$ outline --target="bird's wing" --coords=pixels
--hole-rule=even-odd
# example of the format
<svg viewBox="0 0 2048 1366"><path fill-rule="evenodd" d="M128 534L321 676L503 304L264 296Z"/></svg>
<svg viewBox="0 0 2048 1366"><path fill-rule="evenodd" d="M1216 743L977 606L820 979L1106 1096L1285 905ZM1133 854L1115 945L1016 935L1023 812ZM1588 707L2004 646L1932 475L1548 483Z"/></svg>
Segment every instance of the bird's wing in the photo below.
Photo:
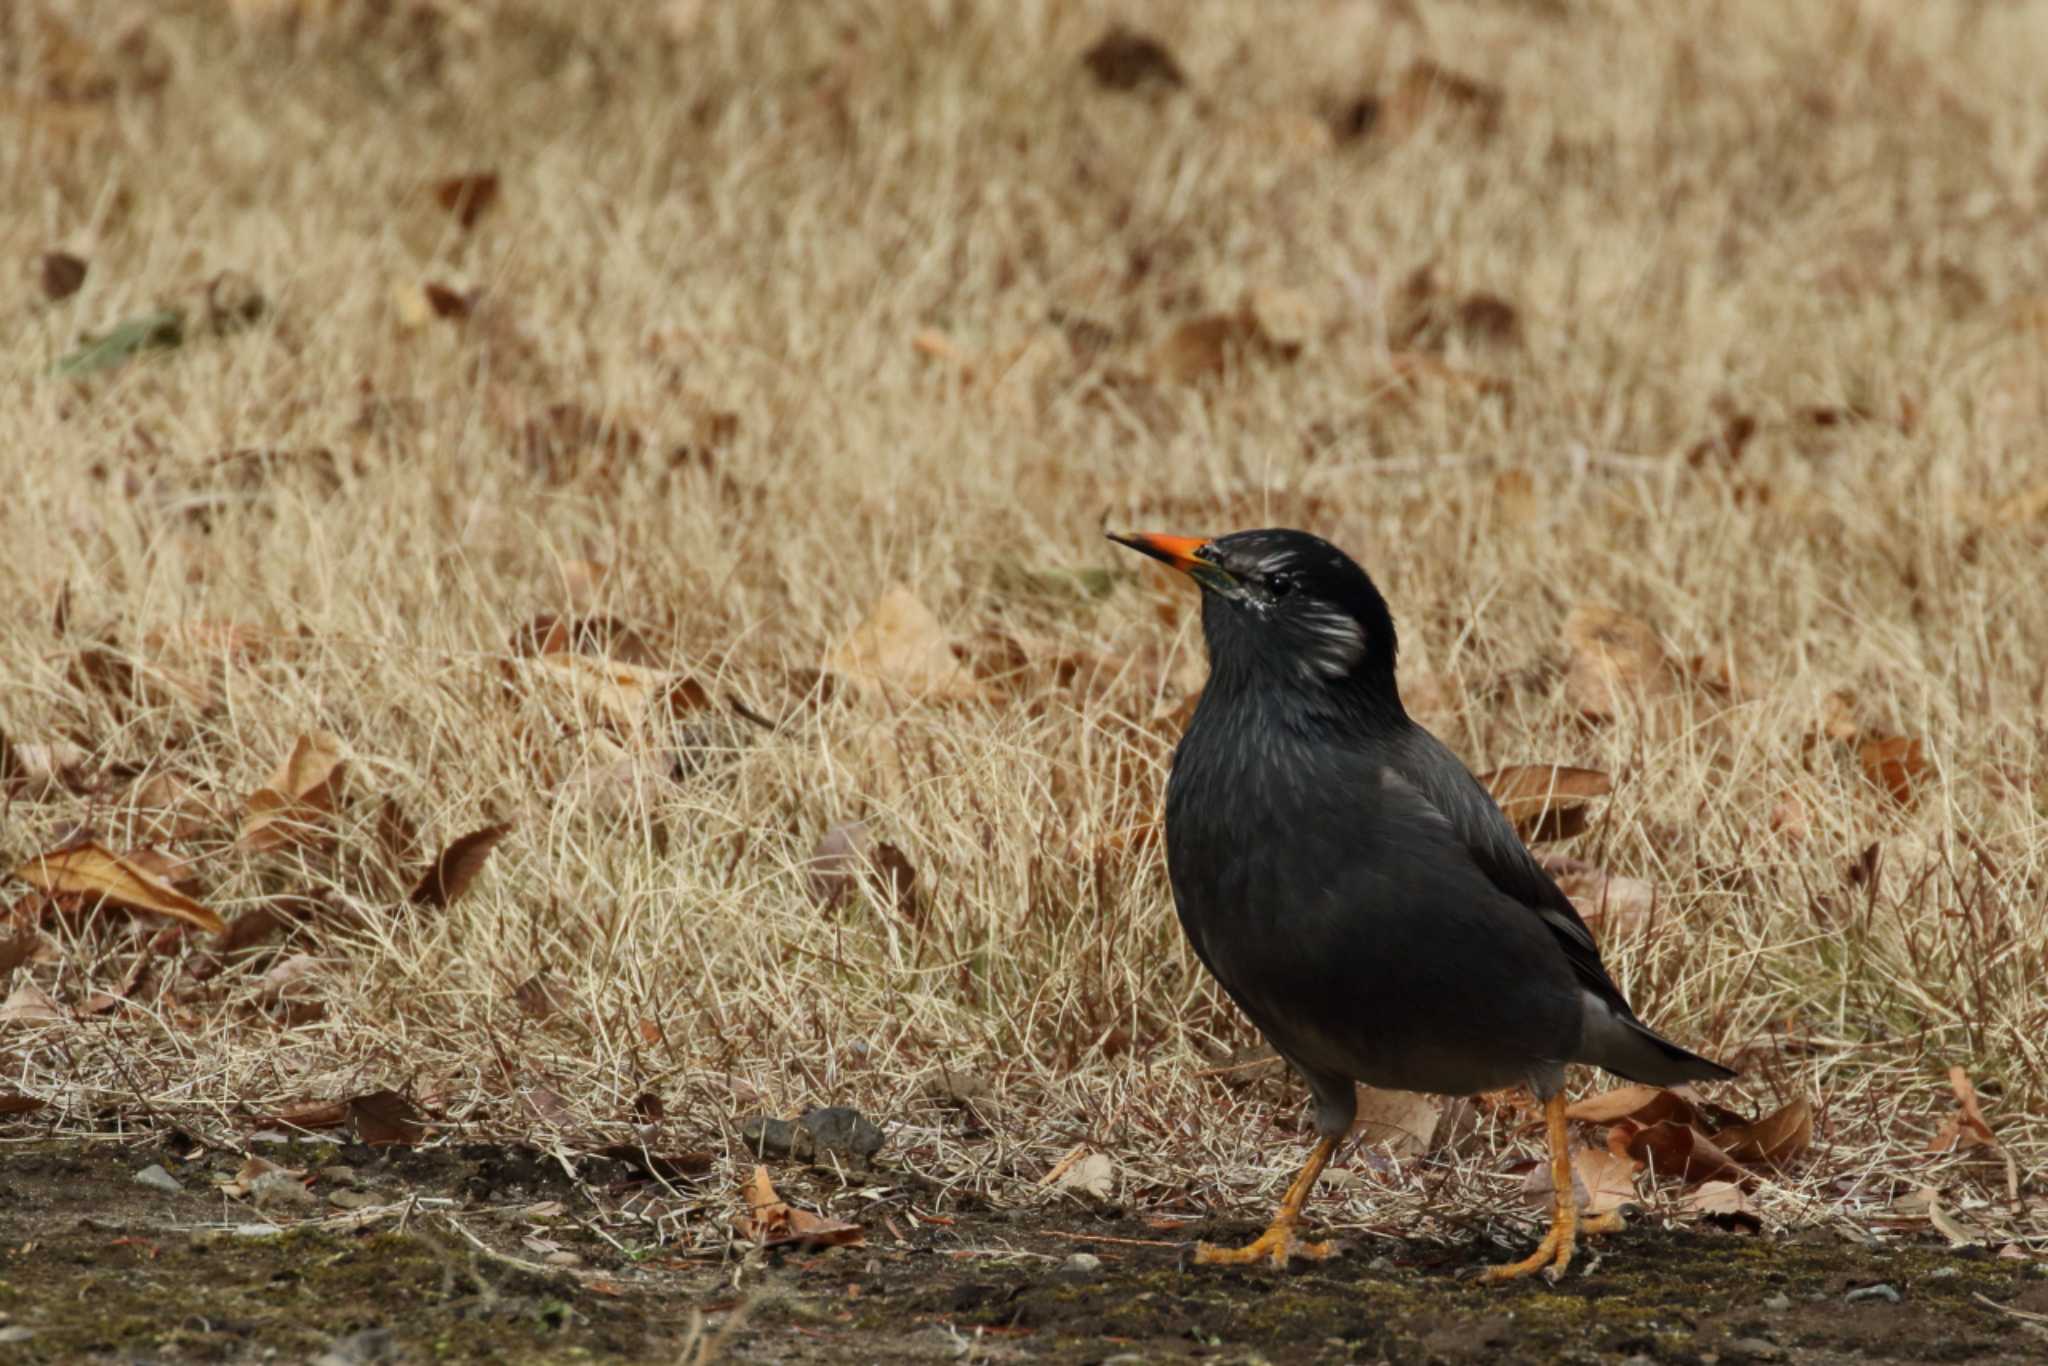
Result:
<svg viewBox="0 0 2048 1366"><path fill-rule="evenodd" d="M1460 760L1432 735L1418 727L1391 772L1400 781L1388 797L1424 804L1448 823L1457 842L1494 887L1541 919L1564 952L1581 984L1629 1020L1636 1016L1605 968L1596 941L1571 901L1531 855L1495 802Z"/></svg>

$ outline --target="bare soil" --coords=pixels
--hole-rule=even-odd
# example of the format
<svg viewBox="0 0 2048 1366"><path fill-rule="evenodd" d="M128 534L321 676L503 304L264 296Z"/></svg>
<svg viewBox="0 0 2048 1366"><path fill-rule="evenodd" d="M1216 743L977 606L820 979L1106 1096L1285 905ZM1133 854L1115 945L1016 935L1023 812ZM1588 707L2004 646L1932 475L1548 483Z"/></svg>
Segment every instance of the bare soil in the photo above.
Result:
<svg viewBox="0 0 2048 1366"><path fill-rule="evenodd" d="M66 1142L15 1149L0 1169L0 1360L25 1362L318 1360L323 1362L628 1360L855 1361L911 1360L1389 1362L1552 1360L1669 1362L2040 1361L2048 1331L2021 1315L2048 1313L2048 1281L2037 1268L1964 1250L1864 1246L1822 1229L1786 1237L1642 1228L1602 1240L1561 1285L1478 1286L1471 1273L1512 1250L1478 1231L1453 1245L1380 1242L1295 1273L1217 1271L1188 1263L1193 1237L1249 1237L1251 1225L1221 1222L1160 1234L1117 1208L1061 1212L994 1210L866 1184L829 1191L828 1206L859 1200L866 1243L819 1251L732 1248L720 1259L682 1257L605 1238L606 1208L630 1189L606 1164L483 1144L408 1151L324 1143L266 1150L307 1172L317 1202L267 1214L218 1193L244 1161L233 1151L182 1156L180 1147ZM526 1239L538 1228L579 1266L547 1265ZM173 1195L134 1180L155 1162L185 1188ZM825 1174L788 1167L777 1184L810 1193ZM1078 1251L1101 1259L1092 1272L1068 1265ZM322 1208L341 1191L357 1212Z"/></svg>

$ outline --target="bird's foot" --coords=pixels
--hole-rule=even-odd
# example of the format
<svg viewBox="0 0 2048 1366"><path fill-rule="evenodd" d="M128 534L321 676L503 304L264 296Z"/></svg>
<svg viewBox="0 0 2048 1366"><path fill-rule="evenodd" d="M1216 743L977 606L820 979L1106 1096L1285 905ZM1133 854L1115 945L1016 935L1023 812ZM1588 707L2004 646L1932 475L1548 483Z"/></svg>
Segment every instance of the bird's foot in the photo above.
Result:
<svg viewBox="0 0 2048 1366"><path fill-rule="evenodd" d="M1490 1267L1481 1274L1482 1281L1493 1282L1517 1279L1541 1272L1552 1284L1563 1277L1573 1257L1577 1236L1615 1232L1626 1229L1626 1222L1617 1211L1596 1215L1556 1220L1532 1255L1517 1262Z"/></svg>
<svg viewBox="0 0 2048 1366"><path fill-rule="evenodd" d="M1249 1265L1269 1259L1277 1269L1285 1270L1291 1259L1322 1261L1333 1257L1340 1249L1336 1242L1302 1242L1297 1239L1292 1220L1278 1220L1252 1243L1236 1248L1226 1248L1204 1243L1197 1243L1194 1259L1200 1265Z"/></svg>

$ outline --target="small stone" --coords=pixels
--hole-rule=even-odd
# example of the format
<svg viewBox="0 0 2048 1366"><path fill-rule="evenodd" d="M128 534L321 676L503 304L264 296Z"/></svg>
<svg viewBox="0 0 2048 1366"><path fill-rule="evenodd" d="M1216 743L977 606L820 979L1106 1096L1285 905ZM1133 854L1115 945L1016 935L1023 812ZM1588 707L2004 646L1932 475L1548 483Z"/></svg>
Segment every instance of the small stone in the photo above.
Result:
<svg viewBox="0 0 2048 1366"><path fill-rule="evenodd" d="M337 1163L321 1168L317 1174L319 1180L324 1183L336 1185L355 1185L360 1183L360 1176L354 1167Z"/></svg>
<svg viewBox="0 0 2048 1366"><path fill-rule="evenodd" d="M1092 1277L1100 1273L1103 1263L1098 1256L1085 1252L1076 1252L1067 1257L1060 1267L1062 1275L1080 1278Z"/></svg>
<svg viewBox="0 0 2048 1366"><path fill-rule="evenodd" d="M185 1188L160 1164L152 1164L135 1173L133 1180L138 1184L169 1194L181 1194Z"/></svg>
<svg viewBox="0 0 2048 1366"><path fill-rule="evenodd" d="M267 1210L291 1206L312 1206L318 1203L317 1198L296 1178L283 1171L269 1171L258 1176L249 1184L249 1196L258 1207Z"/></svg>
<svg viewBox="0 0 2048 1366"><path fill-rule="evenodd" d="M379 1197L368 1192L346 1189L328 1191L326 1198L329 1204L337 1208L351 1211L363 1209L382 1203Z"/></svg>
<svg viewBox="0 0 2048 1366"><path fill-rule="evenodd" d="M1782 1312L1791 1310L1793 1303L1789 1296L1778 1292L1762 1300L1762 1307L1767 1310L1775 1312Z"/></svg>
<svg viewBox="0 0 2048 1366"><path fill-rule="evenodd" d="M841 1106L812 1109L797 1121L799 1127L808 1132L817 1148L822 1151L849 1153L861 1158L870 1158L884 1145L885 1137L881 1129L854 1108Z"/></svg>
<svg viewBox="0 0 2048 1366"><path fill-rule="evenodd" d="M576 1253L565 1250L558 1250L546 1254L543 1260L548 1266L571 1268L583 1266L583 1259Z"/></svg>
<svg viewBox="0 0 2048 1366"><path fill-rule="evenodd" d="M1945 1279L1957 1277L1961 1274L1960 1268L1953 1266L1942 1266L1928 1273L1925 1279Z"/></svg>
<svg viewBox="0 0 2048 1366"><path fill-rule="evenodd" d="M1851 1290L1844 1296L1848 1303L1881 1300L1894 1304L1902 1302L1901 1292L1889 1284L1881 1283Z"/></svg>
<svg viewBox="0 0 2048 1366"><path fill-rule="evenodd" d="M35 1330L24 1325L11 1325L4 1327L0 1327L0 1344L8 1344L22 1342L32 1339L35 1335Z"/></svg>
<svg viewBox="0 0 2048 1366"><path fill-rule="evenodd" d="M1766 1362L1781 1360L1785 1355L1784 1348L1766 1339L1755 1337L1746 1337L1731 1340L1724 1344L1723 1355L1734 1359Z"/></svg>

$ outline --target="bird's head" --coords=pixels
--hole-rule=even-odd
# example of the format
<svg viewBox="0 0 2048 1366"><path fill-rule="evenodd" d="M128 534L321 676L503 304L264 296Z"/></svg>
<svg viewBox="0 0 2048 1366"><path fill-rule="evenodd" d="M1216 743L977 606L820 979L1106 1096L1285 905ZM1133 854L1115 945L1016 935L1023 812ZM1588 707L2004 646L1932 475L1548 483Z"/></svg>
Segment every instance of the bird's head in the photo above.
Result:
<svg viewBox="0 0 2048 1366"><path fill-rule="evenodd" d="M1393 620L1383 597L1364 570L1335 546L1308 532L1286 529L1246 530L1211 539L1153 534L1114 535L1110 538L1187 573L1203 591L1203 624L1214 676L1353 694L1370 701L1399 703L1394 681L1397 644Z"/></svg>

